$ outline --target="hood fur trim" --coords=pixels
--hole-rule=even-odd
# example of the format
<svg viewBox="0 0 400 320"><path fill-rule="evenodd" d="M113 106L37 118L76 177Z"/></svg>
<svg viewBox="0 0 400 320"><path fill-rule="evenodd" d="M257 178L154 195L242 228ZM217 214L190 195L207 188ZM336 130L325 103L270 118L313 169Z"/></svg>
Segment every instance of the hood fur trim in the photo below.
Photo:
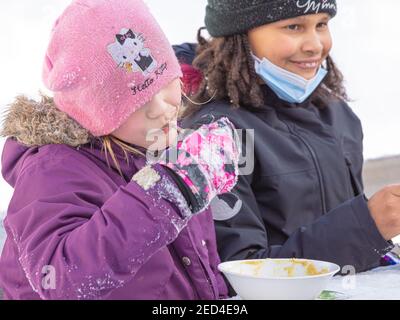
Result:
<svg viewBox="0 0 400 320"><path fill-rule="evenodd" d="M84 128L77 122L55 106L53 98L41 94L41 101L39 102L29 99L25 96L18 96L14 102L8 106L4 112L3 119L2 128L0 132L0 136L5 137L13 137L19 142L27 146L40 146L50 144L64 144L75 147L88 143L93 137L88 130Z"/></svg>

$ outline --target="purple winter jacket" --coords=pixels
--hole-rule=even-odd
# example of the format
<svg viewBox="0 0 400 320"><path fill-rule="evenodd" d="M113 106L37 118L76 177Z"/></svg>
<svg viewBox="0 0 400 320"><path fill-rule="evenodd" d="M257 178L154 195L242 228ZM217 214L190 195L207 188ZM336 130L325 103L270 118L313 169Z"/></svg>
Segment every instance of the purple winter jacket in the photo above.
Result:
<svg viewBox="0 0 400 320"><path fill-rule="evenodd" d="M2 155L2 176L15 190L4 221L7 237L0 260L0 284L6 299L212 299L227 298L227 287L216 267L220 261L217 253L214 227L211 211L206 211L185 221L180 214L178 207L165 200L154 201L136 182L129 182L132 176L145 165L144 157L131 154L128 165L119 146L113 145L124 177L120 176L110 157L108 165L100 144L73 120L58 110L47 100L38 105L28 99L20 97L10 108L1 134L8 136Z"/></svg>

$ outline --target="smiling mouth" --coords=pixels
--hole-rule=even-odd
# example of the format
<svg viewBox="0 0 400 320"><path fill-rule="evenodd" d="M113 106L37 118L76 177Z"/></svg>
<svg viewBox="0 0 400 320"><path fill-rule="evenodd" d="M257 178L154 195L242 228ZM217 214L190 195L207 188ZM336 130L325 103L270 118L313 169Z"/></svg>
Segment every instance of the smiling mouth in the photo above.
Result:
<svg viewBox="0 0 400 320"><path fill-rule="evenodd" d="M315 60L317 61L304 62L300 62L292 61L292 63L296 65L298 67L304 70L314 70L320 66L320 60Z"/></svg>

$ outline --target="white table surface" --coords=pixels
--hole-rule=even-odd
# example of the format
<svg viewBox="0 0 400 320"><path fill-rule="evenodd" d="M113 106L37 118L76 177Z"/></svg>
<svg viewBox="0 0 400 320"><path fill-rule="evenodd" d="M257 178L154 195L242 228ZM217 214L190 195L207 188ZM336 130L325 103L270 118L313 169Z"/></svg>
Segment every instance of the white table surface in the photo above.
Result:
<svg viewBox="0 0 400 320"><path fill-rule="evenodd" d="M337 276L332 278L327 286L326 290L334 291L342 293L344 300L400 300L400 265L396 265L394 266L382 267L371 270L367 272L344 276ZM228 298L227 300L242 300L239 296Z"/></svg>
<svg viewBox="0 0 400 320"><path fill-rule="evenodd" d="M327 290L337 291L345 294L349 300L400 300L400 265L396 265L394 266L382 267L371 270L367 272L361 273L355 275L339 276L332 278L328 285Z"/></svg>

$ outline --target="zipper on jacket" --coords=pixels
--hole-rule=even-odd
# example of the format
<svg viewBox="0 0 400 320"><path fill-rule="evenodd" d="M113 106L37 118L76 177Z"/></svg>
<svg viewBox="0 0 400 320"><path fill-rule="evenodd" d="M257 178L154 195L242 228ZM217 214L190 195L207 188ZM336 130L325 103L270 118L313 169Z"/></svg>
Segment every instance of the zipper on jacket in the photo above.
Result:
<svg viewBox="0 0 400 320"><path fill-rule="evenodd" d="M188 236L190 240L192 249L196 254L196 258L197 258L204 276L207 282L207 284L213 296L217 299L218 299L218 295L217 297L216 292L209 274L206 267L203 262L201 258L199 253L198 252L197 253L198 249L196 249L194 244L196 243L193 238L191 232L192 231L188 229Z"/></svg>
<svg viewBox="0 0 400 320"><path fill-rule="evenodd" d="M322 206L323 214L327 213L325 194L322 175L319 163L315 152L311 145L299 134L285 121L281 119L286 125L288 128L291 134L292 134L296 137L306 146L310 153L314 163L316 169L320 187L320 193Z"/></svg>
<svg viewBox="0 0 400 320"><path fill-rule="evenodd" d="M359 195L364 192L362 192L362 187L360 187L357 181L356 176L357 175L353 174L352 167L352 163L350 159L348 157L344 156L342 157L344 157L347 170L349 178L350 184L350 197L354 197Z"/></svg>
<svg viewBox="0 0 400 320"><path fill-rule="evenodd" d="M218 297L216 293L210 277L205 266L204 266L203 262L199 256L197 256L198 261L199 261L205 278L207 282L207 284L215 299L218 299ZM217 286L217 283L216 284Z"/></svg>
<svg viewBox="0 0 400 320"><path fill-rule="evenodd" d="M209 288L216 300L217 298L218 300L218 296L216 291L213 285L213 283L205 265L204 264L199 254L196 251L196 255L201 267L205 278L207 282ZM218 285L216 277L215 278L216 282L215 284L219 290ZM194 243L193 240L192 243ZM194 247L193 249L195 250ZM219 295L219 292L218 293Z"/></svg>

